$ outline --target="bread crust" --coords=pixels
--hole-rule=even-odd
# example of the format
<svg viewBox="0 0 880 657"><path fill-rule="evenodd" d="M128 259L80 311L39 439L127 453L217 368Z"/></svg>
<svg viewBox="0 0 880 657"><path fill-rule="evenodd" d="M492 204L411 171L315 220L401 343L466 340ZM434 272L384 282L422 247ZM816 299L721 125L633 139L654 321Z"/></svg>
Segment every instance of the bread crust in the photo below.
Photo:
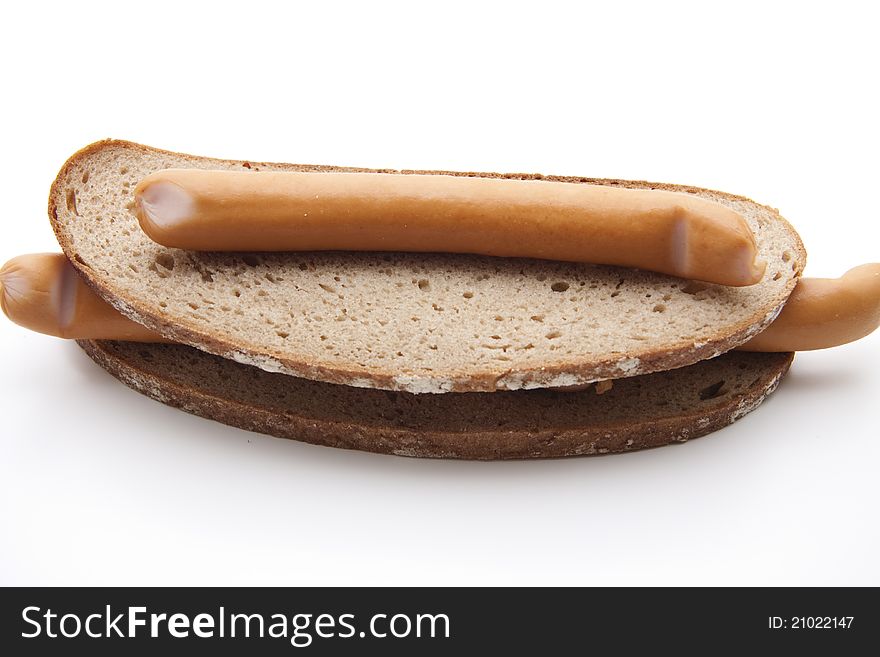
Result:
<svg viewBox="0 0 880 657"><path fill-rule="evenodd" d="M405 456L481 460L543 458L614 453L685 442L727 426L756 408L777 386L793 360L793 353L756 353L734 352L675 371L645 375L619 381L600 397L591 389L573 394L546 390L428 395L362 389L303 380L250 367L180 345L167 345L78 340L89 357L126 385L154 399L202 417L247 430L319 445Z"/></svg>
<svg viewBox="0 0 880 657"><path fill-rule="evenodd" d="M762 206L790 231L795 241L797 270L771 304L756 309L750 318L698 342L683 340L669 344L662 348L582 362L556 362L529 369L498 371L452 371L412 380L402 379L397 370L372 367L367 370L339 363L328 364L300 357L267 355L263 345L244 343L219 330L207 331L199 325L185 321L169 322L155 306L126 292L84 263L75 250L59 213L65 202L65 184L73 167L104 148L123 148L139 155L164 154L227 166L280 167L291 170L456 175L610 185L637 188L653 188L679 192L714 194L730 200L755 203L744 197L687 186L611 179L510 173L506 174L420 170L371 169L314 165L292 165L212 159L179 154L129 142L108 139L90 145L77 152L65 163L52 185L49 198L49 217L61 247L90 287L126 316L171 339L228 358L273 371L324 382L416 392L485 392L503 389L547 387L629 376L678 368L721 354L745 342L768 326L778 314L797 281L806 259L806 253L797 234L775 209Z"/></svg>

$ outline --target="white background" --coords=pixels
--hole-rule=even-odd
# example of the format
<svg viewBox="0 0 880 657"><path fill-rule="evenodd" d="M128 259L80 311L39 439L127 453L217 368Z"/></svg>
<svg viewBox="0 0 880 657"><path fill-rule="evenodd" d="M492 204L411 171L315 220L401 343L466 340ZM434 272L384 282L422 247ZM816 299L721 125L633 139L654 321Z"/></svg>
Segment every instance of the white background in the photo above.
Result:
<svg viewBox="0 0 880 657"><path fill-rule="evenodd" d="M213 2L7 4L0 29L2 222L0 261L21 253L58 249L45 216L48 186L66 157L89 142L111 136L184 152L234 158L385 167L544 172L686 183L738 193L779 208L798 228L810 253L807 276L838 276L853 265L880 260L878 41L873 3L729 3L726 10L709 3L459 3L447 1L430 6L377 4ZM765 406L731 427L689 444L621 456L536 462L478 463L416 460L334 450L263 437L190 416L140 396L107 375L69 342L33 334L0 319L0 533L0 584L880 584L878 505L880 494L880 334L836 350L798 355L793 371Z"/></svg>

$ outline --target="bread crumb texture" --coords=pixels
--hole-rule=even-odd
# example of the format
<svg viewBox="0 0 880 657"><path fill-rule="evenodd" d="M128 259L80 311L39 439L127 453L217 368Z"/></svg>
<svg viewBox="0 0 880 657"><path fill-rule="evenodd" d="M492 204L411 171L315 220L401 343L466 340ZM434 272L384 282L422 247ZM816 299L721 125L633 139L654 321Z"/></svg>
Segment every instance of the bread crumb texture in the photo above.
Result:
<svg viewBox="0 0 880 657"><path fill-rule="evenodd" d="M805 254L798 236L774 210L740 197L692 188L636 182L553 177L548 180L670 190L702 196L728 206L744 215L755 233L767 269L763 282L745 289L703 284L652 273L605 266L444 254L354 253L335 252L270 254L202 253L165 248L151 241L140 229L134 214L133 190L141 178L159 169L176 167L241 170L356 171L331 167L227 161L171 153L125 142L106 140L74 154L59 174L50 197L50 216L62 247L92 287L123 313L172 339L260 368L328 382L422 393L505 390L580 384L684 366L733 348L767 326L782 307L804 266ZM498 177L502 174L449 174ZM508 174L517 179L543 176Z"/></svg>

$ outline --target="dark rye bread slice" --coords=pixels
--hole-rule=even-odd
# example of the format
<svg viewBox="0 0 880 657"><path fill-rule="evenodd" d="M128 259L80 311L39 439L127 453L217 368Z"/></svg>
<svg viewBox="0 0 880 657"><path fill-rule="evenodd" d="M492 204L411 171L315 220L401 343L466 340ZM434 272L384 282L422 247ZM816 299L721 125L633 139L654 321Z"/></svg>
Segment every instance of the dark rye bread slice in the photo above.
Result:
<svg viewBox="0 0 880 657"><path fill-rule="evenodd" d="M487 174L436 172L403 172L535 179L671 190L705 197L732 207L748 219L768 266L763 282L747 288L699 285L664 275L619 268L555 262L441 254L360 253L217 254L168 249L152 242L140 229L133 213L133 189L146 174L163 168L180 167L248 170L365 171L361 169L219 160L172 153L126 142L108 140L84 148L65 164L51 188L49 214L61 246L90 286L125 315L179 342L244 363L313 380L411 392L483 391L572 385L682 367L729 350L764 329L775 317L795 285L806 258L799 236L776 211L738 196L676 185L525 174Z"/></svg>
<svg viewBox="0 0 880 657"><path fill-rule="evenodd" d="M792 362L793 354L733 352L680 369L617 380L610 391L598 396L593 388L578 393L547 390L429 395L366 389L316 382L264 371L185 346L100 341L78 341L90 357L125 384L154 399L210 419L241 428L315 444L407 456L476 459L505 459L554 457L622 452L689 440L722 428L756 408L774 390Z"/></svg>

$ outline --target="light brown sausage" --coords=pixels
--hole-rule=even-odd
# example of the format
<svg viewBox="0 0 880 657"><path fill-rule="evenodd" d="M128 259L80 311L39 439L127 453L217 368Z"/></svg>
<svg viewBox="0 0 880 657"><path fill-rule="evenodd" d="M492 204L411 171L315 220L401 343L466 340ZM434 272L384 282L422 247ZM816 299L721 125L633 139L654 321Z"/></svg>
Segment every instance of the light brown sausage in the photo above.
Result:
<svg viewBox="0 0 880 657"><path fill-rule="evenodd" d="M66 338L114 339L147 342L168 342L168 340L125 317L95 294L81 279L64 255L47 253L20 256L9 261L0 271L0 305L11 320L35 331ZM856 340L869 334L880 326L880 264L869 264L854 268L838 279L801 279L779 316L769 328L738 349L752 351L796 351L828 348Z"/></svg>
<svg viewBox="0 0 880 657"><path fill-rule="evenodd" d="M144 177L135 190L136 211L141 227L151 239L165 246L206 251L321 251L325 250L471 253L496 256L523 257L627 266L731 286L751 285L760 281L766 263L756 261L758 248L745 218L724 205L684 193L559 182L410 174L259 172L169 169Z"/></svg>
<svg viewBox="0 0 880 657"><path fill-rule="evenodd" d="M880 327L880 262L853 268L837 279L812 278L801 278L777 319L767 329L738 348L750 351L801 351L821 349L845 344L860 339Z"/></svg>
<svg viewBox="0 0 880 657"><path fill-rule="evenodd" d="M42 253L18 256L7 262L0 270L0 305L3 311L13 322L35 331L62 338L77 339L112 339L145 342L169 342L158 334L127 318L102 299L87 286L63 254Z"/></svg>

